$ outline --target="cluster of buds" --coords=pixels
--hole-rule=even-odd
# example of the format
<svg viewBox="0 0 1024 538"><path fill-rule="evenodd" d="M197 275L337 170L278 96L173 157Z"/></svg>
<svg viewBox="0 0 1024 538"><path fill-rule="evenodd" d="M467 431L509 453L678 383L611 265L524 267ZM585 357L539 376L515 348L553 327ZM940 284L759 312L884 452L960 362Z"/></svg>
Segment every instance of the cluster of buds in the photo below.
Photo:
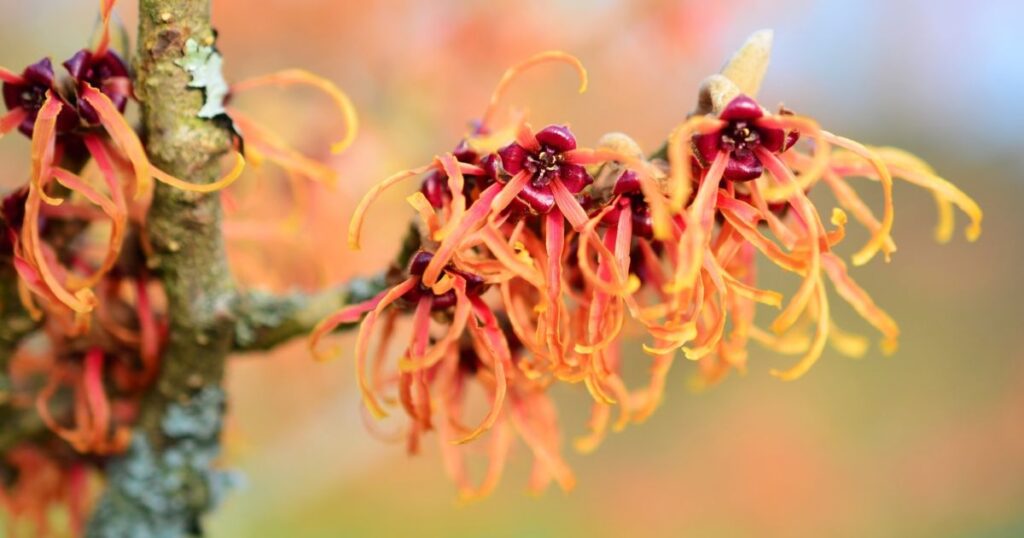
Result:
<svg viewBox="0 0 1024 538"><path fill-rule="evenodd" d="M813 365L828 342L849 356L866 353L866 339L837 328L831 316L826 283L882 335L883 350L892 351L899 333L896 324L849 276L845 262L833 251L843 238L848 212L870 232L870 240L851 257L855 266L894 252L892 182L896 176L932 191L941 206L941 239L948 239L954 203L972 218L969 240L980 233L980 210L969 198L917 160L898 150L867 147L824 130L813 120L785 110L773 115L754 99L766 63L771 34L759 32L719 74L705 81L696 113L672 131L664 148L649 157L625 134L608 134L593 148L582 147L568 126L557 124L534 130L522 114L497 124L495 110L508 84L525 68L548 62L568 63L580 74L583 91L587 74L578 60L562 52L542 53L507 71L481 120L453 152L441 154L426 166L398 173L373 188L357 207L350 230L350 246L357 249L369 206L385 190L408 178L423 177L420 189L407 198L419 216L419 250L393 271L390 287L368 301L352 305L323 320L311 337L311 350L322 360L332 355L317 349L320 338L342 324L360 323L355 352L356 373L366 406L378 418L389 413L385 402L396 402L410 419L406 439L413 450L426 430L438 430L446 467L464 498L486 494L496 484L511 441L509 426L520 435L536 459L529 486L538 491L553 480L566 490L575 482L561 455L561 435L547 388L558 382L584 385L594 401L587 433L575 440L578 451L593 450L609 430L646 419L661 402L667 374L677 352L697 364L700 384L717 383L729 370L745 370L751 340L773 350L800 357L792 367L771 371L781 379L797 379ZM620 343L631 330L647 337L642 349L652 358L648 383L630 388L623 379ZM802 282L791 298L757 286L757 260L761 256ZM489 466L481 482L475 486L466 470L464 444L489 431ZM476 381L489 396L490 406L479 425L465 426L466 387ZM878 182L885 200L879 218L849 185L854 176ZM822 181L833 191L840 206L832 210L829 230L806 193ZM412 314L411 339L391 352L397 318ZM767 330L754 323L758 304L781 309Z"/></svg>
<svg viewBox="0 0 1024 538"><path fill-rule="evenodd" d="M63 63L64 75L60 77L47 57L18 72L0 68L5 115L0 118L0 136L16 130L30 139L30 173L25 184L4 194L0 211L0 261L6 274L16 274L19 302L37 323L39 338L26 337L5 363L0 399L4 412L35 413L52 434L17 446L0 458L0 503L13 516L35 521L36 532L45 532L47 506L59 502L72 507L72 528L80 530L86 472L127 447L142 397L156 379L168 328L161 288L149 273L147 259L152 253L144 225L156 181L187 191L220 194L240 176L247 161L276 163L293 176L319 180L333 180L333 170L294 149L270 128L250 119L236 107L224 108L237 132L233 166L213 183L194 184L170 175L149 162L139 136L123 114L135 97L129 64L110 47L110 28L115 0L101 0L101 32L94 47L81 50ZM328 95L345 119L346 133L330 148L336 153L346 148L355 136L356 120L350 100L330 82L302 70L287 70L239 82L229 88L228 98L253 88L306 84Z"/></svg>

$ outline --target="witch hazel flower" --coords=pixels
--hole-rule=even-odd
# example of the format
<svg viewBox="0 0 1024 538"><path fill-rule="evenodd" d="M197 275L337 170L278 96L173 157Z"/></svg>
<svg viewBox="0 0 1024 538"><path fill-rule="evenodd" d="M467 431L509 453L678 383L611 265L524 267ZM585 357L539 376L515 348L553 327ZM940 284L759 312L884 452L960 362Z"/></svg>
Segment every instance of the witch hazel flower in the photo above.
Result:
<svg viewBox="0 0 1024 538"><path fill-rule="evenodd" d="M753 274L753 259L747 254L752 246L776 265L803 278L799 289L776 317L769 332L760 331L744 314L732 346L719 348L732 357L743 357L742 346L748 336L779 350L803 355L791 369L772 372L782 379L797 379L811 367L829 341L846 354L862 353L865 348L858 338L839 329L831 319L825 281L830 281L838 294L883 335L883 350L894 350L899 328L850 277L845 263L832 249L844 239L848 213L836 207L829 220L835 229L827 230L817 209L805 193L821 180L828 183L840 204L868 228L871 238L851 257L854 265L863 265L881 251L887 259L896 247L890 235L893 221L892 169L879 152L820 128L813 119L796 116L785 110L776 115L768 114L753 98L766 64L771 33L756 33L722 73L705 81L698 114L675 130L669 144L672 181L677 192L696 191L686 211L700 240L699 256L731 267L732 273ZM939 192L940 204L956 202L972 216L976 233L981 211L964 194L930 174L914 175L923 169L916 161L909 172L927 187ZM878 219L845 181L850 174L874 178L882 187L883 213ZM794 347L794 338L786 336L806 325L805 320L813 327L813 335ZM674 285L681 289L693 288L695 281L693 276L678 275ZM796 142L800 139L809 140L812 150L806 153ZM776 296L759 292L745 301ZM748 311L736 303L728 311ZM736 263L741 252L748 262ZM837 157L841 157L845 166L835 166ZM721 228L714 230L715 219L722 221ZM772 236L764 235L761 224Z"/></svg>
<svg viewBox="0 0 1024 538"><path fill-rule="evenodd" d="M418 284L440 295L452 293L444 278L448 267L464 263L488 272L496 283L512 330L530 356L516 363L519 371L535 379L550 377L584 384L603 407L620 401L624 410L617 425L630 418L633 398L619 376L617 351L612 349L628 312L645 318L645 325L677 346L693 336L693 324L652 321L630 295L640 285L630 276L628 254L633 245L632 223L635 215L638 236L678 237L684 228L679 222L655 224L655 213L667 220L669 207L656 181L660 172L643 160L640 150L627 154L616 147L581 148L568 126L555 124L535 132L520 116L508 127L495 128L492 112L497 96L483 119L453 153L442 155L425 167L399 172L374 187L357 206L350 229L350 246L357 247L367 208L383 191L408 178L427 174L419 191L407 199L420 215L424 230L422 240L432 247ZM627 171L612 207L625 207L628 224L612 226L604 239L595 232L598 225L609 218L607 213L593 218L588 212L593 179L586 166L596 167L615 165ZM536 65L539 61L560 60L579 65L560 53L542 53L522 65ZM574 234L579 234L579 270L570 264L575 252L569 241ZM519 68L510 69L494 94L499 96ZM582 444L595 445L603 428L595 418L593 440ZM591 251L597 251L598 267L591 268ZM350 308L344 316L359 315Z"/></svg>
<svg viewBox="0 0 1024 538"><path fill-rule="evenodd" d="M14 239L15 262L25 306L35 317L42 317L44 308L53 313L63 310L71 311L83 323L96 304L93 288L113 266L119 255L132 204L142 204L153 187L154 179L181 189L199 192L211 192L227 186L240 176L245 160L238 154L234 167L222 179L210 184L196 185L169 175L151 164L136 133L122 115L132 94L127 64L109 47L109 22L114 1L105 0L100 3L104 30L94 49L82 49L63 64L68 76L66 84L58 81L50 60L44 59L29 66L19 75L0 67L4 98L8 112L0 121L0 134L16 128L31 139L31 169L24 209ZM62 205L67 207L76 205L76 196L99 209L99 217L110 221L110 237L105 257L83 275L77 268L91 265L77 262L74 269L62 264L39 232L45 215L58 215ZM98 188L75 172L82 167L81 154L95 162L102 178L102 187ZM70 197L55 195L60 186L72 193ZM36 305L32 297L43 301L44 305Z"/></svg>
<svg viewBox="0 0 1024 538"><path fill-rule="evenodd" d="M575 477L562 458L556 410L546 393L546 383L525 375L514 365L522 359L523 348L490 308L479 297L479 279L464 291L465 282L455 281L456 303L470 305L469 320L443 295L434 295L430 289L406 281L368 301L344 309L319 325L310 344L316 354L319 339L338 324L358 321L361 312L370 310L361 323L357 346L357 370L369 411L383 418L385 394L390 391L396 394L388 399L396 402L410 421L403 434L409 453L418 453L425 433L436 429L445 470L457 486L460 500L466 502L488 495L498 484L517 433L534 456L534 467L530 474L529 489L540 494L553 480L566 490L574 488ZM412 324L414 333L406 353L399 361L390 360L385 347L392 337L399 312L414 311ZM471 385L478 385L492 402L491 410L477 426L466 424L467 398ZM483 442L487 464L479 480L473 480L467 462L476 452L467 445L486 431L490 432ZM439 312L450 317L452 324L429 350L427 333L432 315L435 320ZM366 337L381 323L382 346L372 355L373 363L366 364ZM421 251L410 261L409 274L416 275L431 256ZM442 353L423 362L411 356L417 348L424 359L438 349Z"/></svg>
<svg viewBox="0 0 1024 538"><path fill-rule="evenodd" d="M976 237L981 213L970 199L913 157L889 148L869 148L821 129L815 121L783 109L773 115L754 99L767 61L768 34L757 34L722 71L706 81L696 113L671 132L665 151L649 159L626 135L606 135L595 148L581 147L568 125L557 123L535 131L521 115L497 125L494 105L521 67L508 70L483 117L454 151L438 156L427 166L398 172L373 188L357 207L349 231L350 246L357 248L369 206L383 191L409 178L423 177L419 189L406 199L417 213L420 251L393 287L370 301L348 307L323 321L311 344L342 323L360 323L356 363L368 409L382 416L380 388L393 385L413 425L405 436L412 449L426 430L439 430L446 468L464 496L491 490L508 447L507 418L531 447L543 474L566 487L572 477L558 457L558 434L540 443L519 422L518 392L529 388L532 401L543 402L550 383L584 384L593 401L586 434L574 440L581 452L594 450L608 433L645 419L659 406L676 352L697 363L698 386L717 382L733 369L745 370L751 341L800 358L790 370L772 372L785 380L802 376L829 343L849 356L866 352L865 339L839 328L832 319L826 283L883 335L883 349L892 350L899 331L895 323L850 276L845 263L833 249L843 241L849 213L868 228L870 240L852 256L855 266L893 252L891 183L895 175L933 190L940 207L939 239L949 239L954 204L973 218L968 237ZM622 378L624 356L618 342L636 324L653 340L642 347L653 358L647 385L630 389ZM482 382L493 401L485 423L476 428L454 427L449 419L462 416L462 385L471 380ZM413 336L396 362L380 351L370 367L367 335L383 322L382 342L388 342L400 314L412 315ZM758 255L802 279L792 298L758 286ZM479 488L468 480L460 444L488 432L488 469ZM883 190L882 216L878 218L845 180L856 174L876 180ZM827 183L840 202L826 223L806 194L819 182ZM755 324L759 304L780 310L768 331ZM557 60L579 65L560 53L544 53L521 65ZM545 402L529 411L531 417L548 417ZM396 374L387 377L381 365L397 362ZM488 332L496 319L508 320L505 328ZM468 292L474 275L484 284ZM433 421L431 409L438 409L443 422Z"/></svg>
<svg viewBox="0 0 1024 538"><path fill-rule="evenodd" d="M765 115L759 104L747 95L739 95L731 101L719 115L721 127L716 130L693 136L693 142L698 150L697 155L703 168L708 168L720 153L727 155L727 162L722 174L722 180L737 182L749 181L760 177L765 171L757 152L762 149L772 153L781 153L793 145L799 139L799 132L793 131L787 132L764 119Z"/></svg>
<svg viewBox="0 0 1024 538"><path fill-rule="evenodd" d="M566 490L573 489L576 480L560 454L561 443L554 407L545 393L547 383L531 378L515 366L521 359L522 348L515 336L507 333L494 310L482 296L488 290L484 278L451 265L446 267L444 278L451 288L440 293L422 284L422 272L434 255L422 250L411 258L406 279L368 301L347 307L321 322L312 335L309 346L317 357L328 358L318 350L320 339L340 324L361 321L355 349L356 372L366 407L377 419L387 416L384 393L389 388L398 394L394 398L411 422L404 435L410 454L418 452L423 434L436 428L446 470L456 484L463 502L489 495L500 479L516 431L535 457L528 488L539 493L553 480ZM491 400L490 409L476 426L464 423L466 396L469 384L479 384ZM473 484L466 462L470 452L464 445L489 432L486 442L487 467L478 485ZM393 337L396 319L401 312L412 312L412 335L404 352L394 361L386 350ZM370 338L381 325L379 348L371 354Z"/></svg>
<svg viewBox="0 0 1024 538"><path fill-rule="evenodd" d="M356 346L356 369L365 404L376 417L383 417L387 415L369 377L367 368L370 340L378 321L386 311L410 310L412 314L413 334L404 354L398 362L404 382L412 383L438 364L467 331L471 323L482 322L489 327L495 324L489 322L494 315L490 308L480 297L488 289L483 277L451 265L446 266L443 285L433 288L423 285L422 274L435 255L429 252L421 251L412 256L406 279L367 301L346 308L321 322L313 332L310 342L310 349L323 359L317 350L321 338L342 323L352 323L367 313L360 325ZM495 364L495 376L500 388L495 395L494 409L477 429L468 435L466 441L476 437L490 427L504 397L505 369L510 366L508 352L502 352ZM473 337L485 339L487 349L508 350L508 344L500 333L495 334L496 328L479 331L470 331ZM422 430L432 429L429 415L415 412L421 407L405 402ZM431 321L437 313L445 320L443 335L435 340L431 333ZM390 330L386 330L382 340L386 344L390 338Z"/></svg>
<svg viewBox="0 0 1024 538"><path fill-rule="evenodd" d="M57 94L56 79L51 60L46 58L26 67L20 75L0 67L0 79L3 83L3 92L4 103L8 111L0 121L0 137L16 128L26 136L31 137L36 119L48 95ZM60 131L68 131L76 125L77 117L72 109L63 110L58 123Z"/></svg>
<svg viewBox="0 0 1024 538"><path fill-rule="evenodd" d="M575 69L581 80L579 89L581 93L587 88L587 74L581 63L575 57L559 51L547 51L534 55L506 71L492 94L488 105L480 120L473 123L473 130L456 145L449 162L445 164L442 157L437 157L428 165L399 172L378 183L362 198L355 211L349 229L348 242L351 249L360 249L359 238L368 209L385 191L409 178L424 176L419 190L430 206L440 210L449 224L442 235L446 235L465 213L467 196L453 196L453 192L466 194L465 189L478 187L477 199L486 191L489 197L495 196L498 189L491 184L500 179L499 158L495 153L506 141L508 136L528 129L520 119L500 125L497 121L499 105L511 84L525 71L536 66L554 62L566 63ZM504 203L506 207L512 203L516 193L512 193ZM532 135L526 131L523 139L531 139ZM432 278L436 278L436 267L431 270ZM457 165L461 175L452 173ZM538 145L534 142L526 142L531 147ZM419 211L418 203L410 200ZM466 176L470 176L471 182L466 182Z"/></svg>

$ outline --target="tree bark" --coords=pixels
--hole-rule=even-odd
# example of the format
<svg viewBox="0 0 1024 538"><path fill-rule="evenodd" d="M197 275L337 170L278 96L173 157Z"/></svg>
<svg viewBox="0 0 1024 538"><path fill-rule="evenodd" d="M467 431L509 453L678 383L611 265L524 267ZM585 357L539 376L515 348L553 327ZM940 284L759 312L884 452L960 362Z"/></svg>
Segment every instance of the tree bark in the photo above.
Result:
<svg viewBox="0 0 1024 538"><path fill-rule="evenodd" d="M201 517L214 507L231 477L213 468L219 454L219 440L225 400L221 386L225 362L233 342L232 306L236 290L226 259L221 228L221 208L218 195L188 193L158 183L146 224L156 255L148 261L167 296L170 333L158 379L145 398L129 451L111 462L107 475L107 488L89 524L86 535L98 537L173 537L202 534ZM197 116L205 101L205 90L190 87L191 75L180 65L188 46L213 46L215 37L210 22L210 0L140 0L135 90L142 105L142 122L147 151L153 164L171 174L195 183L212 182L219 174L221 157L230 150L231 136L224 124Z"/></svg>

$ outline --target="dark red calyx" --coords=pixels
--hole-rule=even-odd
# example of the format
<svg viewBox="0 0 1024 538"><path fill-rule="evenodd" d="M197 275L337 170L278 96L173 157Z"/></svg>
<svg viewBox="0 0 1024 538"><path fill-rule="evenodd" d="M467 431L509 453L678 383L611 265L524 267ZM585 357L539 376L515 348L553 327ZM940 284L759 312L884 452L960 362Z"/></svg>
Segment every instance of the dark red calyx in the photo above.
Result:
<svg viewBox="0 0 1024 538"><path fill-rule="evenodd" d="M80 92L84 84L88 84L105 94L119 111L123 112L127 104L130 94L129 70L126 64L115 52L108 50L102 55L98 56L87 49L82 49L62 64L75 82L75 86ZM89 103L80 100L77 104L82 118L89 124L97 124L99 119L94 109Z"/></svg>
<svg viewBox="0 0 1024 538"><path fill-rule="evenodd" d="M465 374L472 376L476 374L482 364L474 348L470 345L460 345L458 351L459 363L458 361L459 370Z"/></svg>
<svg viewBox="0 0 1024 538"><path fill-rule="evenodd" d="M432 297L432 304L431 309L435 311L448 309L454 305L457 298L454 290L449 290L443 294L435 295L432 290L421 283L401 297L408 302L413 303L417 302L424 296ZM482 276L459 269L449 263L444 267L444 272L463 278L466 282L466 292L468 296L473 297L479 296L485 292L488 286ZM420 251L415 254L410 262L409 269L410 276L421 276L435 254L425 251Z"/></svg>
<svg viewBox="0 0 1024 538"><path fill-rule="evenodd" d="M641 193L641 187L639 179L635 172L631 170L626 170L619 177L613 187L613 195L632 195Z"/></svg>
<svg viewBox="0 0 1024 538"><path fill-rule="evenodd" d="M479 159L479 154L471 148L467 140L464 139L457 145L453 152L453 154L457 161L473 164Z"/></svg>
<svg viewBox="0 0 1024 538"><path fill-rule="evenodd" d="M533 212L541 214L549 213L555 208L554 197L549 185L553 179L559 179L571 193L577 194L594 181L583 166L566 161L563 153L576 149L577 145L575 137L567 127L562 125L551 125L534 134L540 147L536 150L531 151L514 142L497 151L502 167L508 174L516 175L524 170L530 174L530 180L520 195L520 200L529 206Z"/></svg>
<svg viewBox="0 0 1024 538"><path fill-rule="evenodd" d="M726 106L718 117L727 123L720 129L714 132L695 136L693 140L702 165L707 168L721 150L730 156L722 177L726 180L738 182L753 180L763 174L763 165L755 154L755 149L761 147L776 153L784 151L791 145L785 132L781 129L764 126L760 120L764 117L764 112L755 100L745 95L739 95Z"/></svg>
<svg viewBox="0 0 1024 538"><path fill-rule="evenodd" d="M18 128L24 135L31 137L39 110L45 101L47 91L52 91L55 98L63 100L56 87L53 67L50 58L43 59L25 68L21 75L22 81L18 83L4 82L2 90L4 102L8 110L19 108L29 112ZM78 120L74 110L66 105L57 118L57 132L65 132L74 128Z"/></svg>
<svg viewBox="0 0 1024 538"><path fill-rule="evenodd" d="M13 251L14 243L23 226L25 214L25 204L28 194L28 187L22 187L4 196L0 204L0 254L10 255Z"/></svg>
<svg viewBox="0 0 1024 538"><path fill-rule="evenodd" d="M450 190L447 184L447 179L441 171L433 170L424 179L421 185L420 191L432 206L436 209L443 207L445 203L452 199Z"/></svg>

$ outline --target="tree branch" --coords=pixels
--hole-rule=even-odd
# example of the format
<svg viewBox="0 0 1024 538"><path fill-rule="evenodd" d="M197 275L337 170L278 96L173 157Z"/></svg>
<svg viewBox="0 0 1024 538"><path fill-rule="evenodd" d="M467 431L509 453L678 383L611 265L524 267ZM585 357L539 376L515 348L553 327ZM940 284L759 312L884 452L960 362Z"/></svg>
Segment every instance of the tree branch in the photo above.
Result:
<svg viewBox="0 0 1024 538"><path fill-rule="evenodd" d="M244 352L269 350L294 338L308 335L320 320L346 305L362 302L370 299L398 280L413 254L421 247L420 228L414 224L410 226L397 255L388 270L369 278L356 278L345 284L330 289L309 293L294 293L286 295L276 295L258 291L239 294L235 307L234 351ZM352 329L355 325L343 325L338 330Z"/></svg>
<svg viewBox="0 0 1024 538"><path fill-rule="evenodd" d="M232 310L236 290L224 253L219 196L185 192L160 184L156 189L146 225L157 256L148 260L162 284L168 301L170 335L156 384L143 401L140 418L129 451L111 462L108 472L108 487L89 524L87 536L168 536L202 535L200 518L215 506L230 477L211 468L219 452L219 438L225 401L221 385L225 361L234 340ZM230 134L220 123L198 117L205 100L204 89L190 88L191 76L181 65L187 48L210 47L214 43L209 0L140 0L138 50L135 91L141 102L147 151L153 164L174 175L195 183L212 182L219 174L219 160L230 148Z"/></svg>
<svg viewBox="0 0 1024 538"><path fill-rule="evenodd" d="M372 278L354 279L345 285L313 293L294 293L286 295L277 295L256 291L240 294L237 300L233 348L237 352L267 351L294 338L308 335L320 320L348 304L352 304L367 300L386 288L386 279L383 274Z"/></svg>

